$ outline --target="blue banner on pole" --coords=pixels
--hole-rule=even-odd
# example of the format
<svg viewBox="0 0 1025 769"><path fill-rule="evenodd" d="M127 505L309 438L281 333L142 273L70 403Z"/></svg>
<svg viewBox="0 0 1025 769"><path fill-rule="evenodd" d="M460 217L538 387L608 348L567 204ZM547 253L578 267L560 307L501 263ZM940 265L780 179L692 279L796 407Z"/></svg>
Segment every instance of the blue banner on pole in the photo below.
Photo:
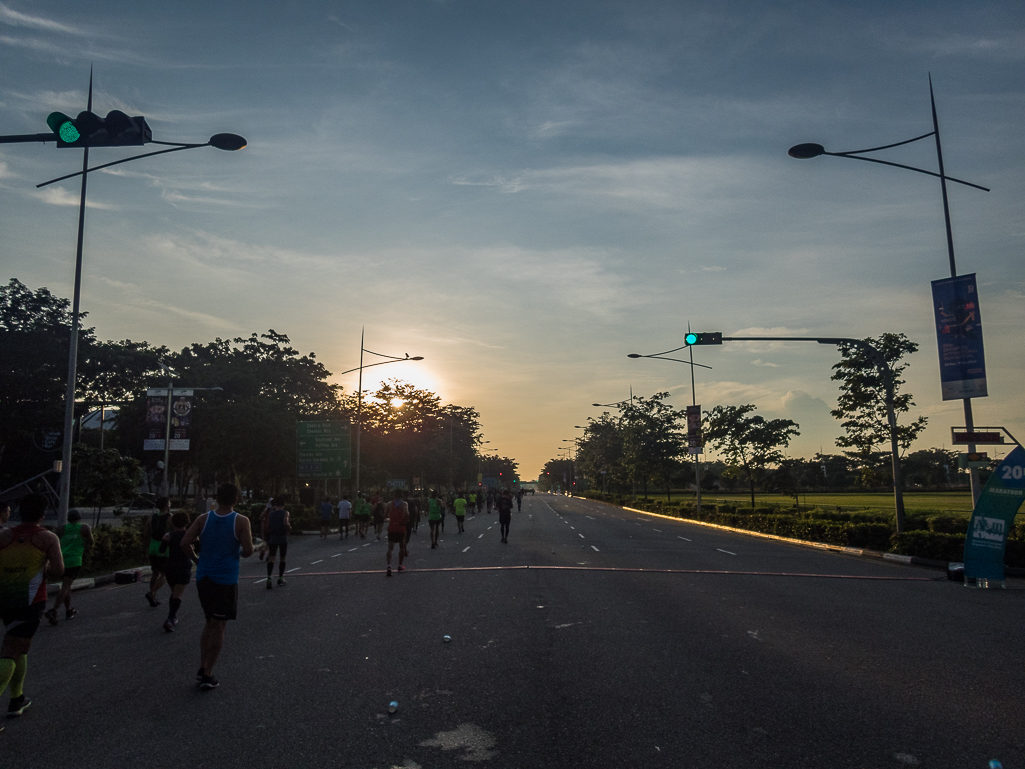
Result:
<svg viewBox="0 0 1025 769"><path fill-rule="evenodd" d="M974 273L940 280L932 281L933 301L937 330L942 400L952 400L988 396L986 377L981 317Z"/></svg>
<svg viewBox="0 0 1025 769"><path fill-rule="evenodd" d="M964 573L966 578L1004 581L1004 558L1007 536L1025 496L1025 451L1019 445L1005 457L988 480L975 506L966 537L964 553Z"/></svg>

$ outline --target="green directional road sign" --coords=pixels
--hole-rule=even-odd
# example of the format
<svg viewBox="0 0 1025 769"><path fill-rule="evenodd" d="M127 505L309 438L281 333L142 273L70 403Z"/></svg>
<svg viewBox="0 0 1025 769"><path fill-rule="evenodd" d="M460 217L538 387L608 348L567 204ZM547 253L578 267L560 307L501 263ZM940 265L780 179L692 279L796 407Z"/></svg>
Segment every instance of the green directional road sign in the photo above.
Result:
<svg viewBox="0 0 1025 769"><path fill-rule="evenodd" d="M301 421L297 423L297 478L302 479L339 479L348 480L351 476L351 447L350 443L351 429L349 421Z"/></svg>

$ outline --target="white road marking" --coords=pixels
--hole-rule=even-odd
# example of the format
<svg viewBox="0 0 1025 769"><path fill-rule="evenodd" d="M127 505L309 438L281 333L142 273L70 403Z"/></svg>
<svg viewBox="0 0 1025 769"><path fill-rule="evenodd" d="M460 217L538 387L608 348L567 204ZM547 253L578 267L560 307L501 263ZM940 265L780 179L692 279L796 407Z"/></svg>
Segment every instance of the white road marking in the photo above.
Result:
<svg viewBox="0 0 1025 769"><path fill-rule="evenodd" d="M600 552L596 546L592 545L592 549L596 552Z"/></svg>
<svg viewBox="0 0 1025 769"><path fill-rule="evenodd" d="M255 582L262 582L267 581L271 578L269 577L262 577L253 581Z"/></svg>
<svg viewBox="0 0 1025 769"><path fill-rule="evenodd" d="M730 551L717 548L717 551L736 556L736 553Z"/></svg>
<svg viewBox="0 0 1025 769"><path fill-rule="evenodd" d="M285 573L290 573L300 569L302 567L295 567L295 568L287 570Z"/></svg>
<svg viewBox="0 0 1025 769"><path fill-rule="evenodd" d="M575 530L575 526L574 528L571 524L570 528L574 530Z"/></svg>
<svg viewBox="0 0 1025 769"><path fill-rule="evenodd" d="M348 552L354 552L358 550L359 548L360 547L356 547L349 550Z"/></svg>
<svg viewBox="0 0 1025 769"><path fill-rule="evenodd" d="M331 558L333 558L338 557L342 555L342 553L337 553L339 554L332 555Z"/></svg>
<svg viewBox="0 0 1025 769"><path fill-rule="evenodd" d="M478 536L478 539L481 539L484 535L483 533Z"/></svg>
<svg viewBox="0 0 1025 769"><path fill-rule="evenodd" d="M686 538L678 535L678 538L685 541L690 542L692 542L692 540Z"/></svg>
<svg viewBox="0 0 1025 769"><path fill-rule="evenodd" d="M584 516L592 520L596 520L591 516Z"/></svg>
<svg viewBox="0 0 1025 769"><path fill-rule="evenodd" d="M323 561L325 559L321 559L313 562L311 562L311 565L314 565L319 563Z"/></svg>
<svg viewBox="0 0 1025 769"><path fill-rule="evenodd" d="M581 538L585 538L583 534L578 533L578 536Z"/></svg>
<svg viewBox="0 0 1025 769"><path fill-rule="evenodd" d="M468 551L470 548L470 546L466 546L468 547L464 548L462 552L464 553Z"/></svg>
<svg viewBox="0 0 1025 769"><path fill-rule="evenodd" d="M663 533L662 530L654 529L653 527L653 531L657 532L658 533Z"/></svg>

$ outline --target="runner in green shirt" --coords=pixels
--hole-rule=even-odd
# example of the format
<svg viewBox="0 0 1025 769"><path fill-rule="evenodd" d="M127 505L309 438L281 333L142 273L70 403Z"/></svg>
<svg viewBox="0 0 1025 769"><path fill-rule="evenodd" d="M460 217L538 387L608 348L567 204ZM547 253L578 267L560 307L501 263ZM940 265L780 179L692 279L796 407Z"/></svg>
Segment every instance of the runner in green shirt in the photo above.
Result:
<svg viewBox="0 0 1025 769"><path fill-rule="evenodd" d="M458 533L463 533L465 530L464 525L467 502L463 493L458 493L456 498L453 503L455 516L457 521Z"/></svg>
<svg viewBox="0 0 1025 769"><path fill-rule="evenodd" d="M71 606L71 589L80 572L86 547L92 548L94 540L89 525L81 523L81 514L79 510L73 509L68 512L68 523L58 528L55 533L59 536L62 555L65 567L61 586L54 605L45 615L51 625L58 625L57 610L63 601L65 607L65 620L71 620L79 611Z"/></svg>
<svg viewBox="0 0 1025 769"><path fill-rule="evenodd" d="M437 490L432 490L428 504L428 521L430 529L431 541L431 545L432 549L438 547L438 538L444 510L444 503L439 499Z"/></svg>

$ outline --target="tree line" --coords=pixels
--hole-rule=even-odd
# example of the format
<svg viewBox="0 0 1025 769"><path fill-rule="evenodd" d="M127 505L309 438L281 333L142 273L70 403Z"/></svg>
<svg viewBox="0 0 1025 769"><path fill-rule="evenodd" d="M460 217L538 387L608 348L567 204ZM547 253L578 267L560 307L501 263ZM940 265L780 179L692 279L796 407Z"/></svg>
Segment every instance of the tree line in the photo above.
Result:
<svg viewBox="0 0 1025 769"><path fill-rule="evenodd" d="M797 495L798 490L847 490L892 487L893 477L890 456L884 381L875 364L856 346L840 345L841 358L833 367L832 380L839 382L838 406L831 412L845 432L836 439L842 454L817 454L811 459L787 457L786 448L799 433L799 424L789 419L765 419L754 404L718 405L703 415L701 422L702 441L720 454L721 462L702 462L702 489L747 490L754 508L756 490ZM649 489L659 489L671 497L672 489L691 488L697 483L693 456L688 453L685 412L669 406L667 391L647 397L634 397L590 420L577 444L575 458L549 459L539 479L542 490L587 488L620 493L649 494ZM903 487L944 488L967 486L968 474L958 468L956 452L935 448L906 453L927 424L926 416L911 417L912 395L901 390L907 357L919 348L903 334L889 333L864 340L881 352L892 374L898 445L902 456Z"/></svg>
<svg viewBox="0 0 1025 769"><path fill-rule="evenodd" d="M246 337L198 342L176 351L142 341L100 341L94 328L83 326L80 336L76 396L76 448L72 490L81 503L92 494L93 478L116 473L135 482L158 482L163 451L143 451L148 388L167 387L169 380L161 364L172 370L174 387L221 389L194 391L189 451L171 451L171 474L180 493L193 481L208 489L221 479L270 494L297 492L307 485L296 474L296 424L302 420L356 420L357 395L329 382L331 374L313 353L301 354L284 334L271 330ZM6 488L50 469L59 454L71 319L70 301L42 288L33 290L13 278L0 289L0 488ZM393 379L374 392L363 392L362 417L361 486L372 489L394 478L429 486L476 486L478 474L515 479L518 464L511 457L482 457L480 414L472 407L444 403L436 394ZM104 452L99 451L99 429L82 429L82 417L103 405L117 407L115 427L104 435Z"/></svg>

